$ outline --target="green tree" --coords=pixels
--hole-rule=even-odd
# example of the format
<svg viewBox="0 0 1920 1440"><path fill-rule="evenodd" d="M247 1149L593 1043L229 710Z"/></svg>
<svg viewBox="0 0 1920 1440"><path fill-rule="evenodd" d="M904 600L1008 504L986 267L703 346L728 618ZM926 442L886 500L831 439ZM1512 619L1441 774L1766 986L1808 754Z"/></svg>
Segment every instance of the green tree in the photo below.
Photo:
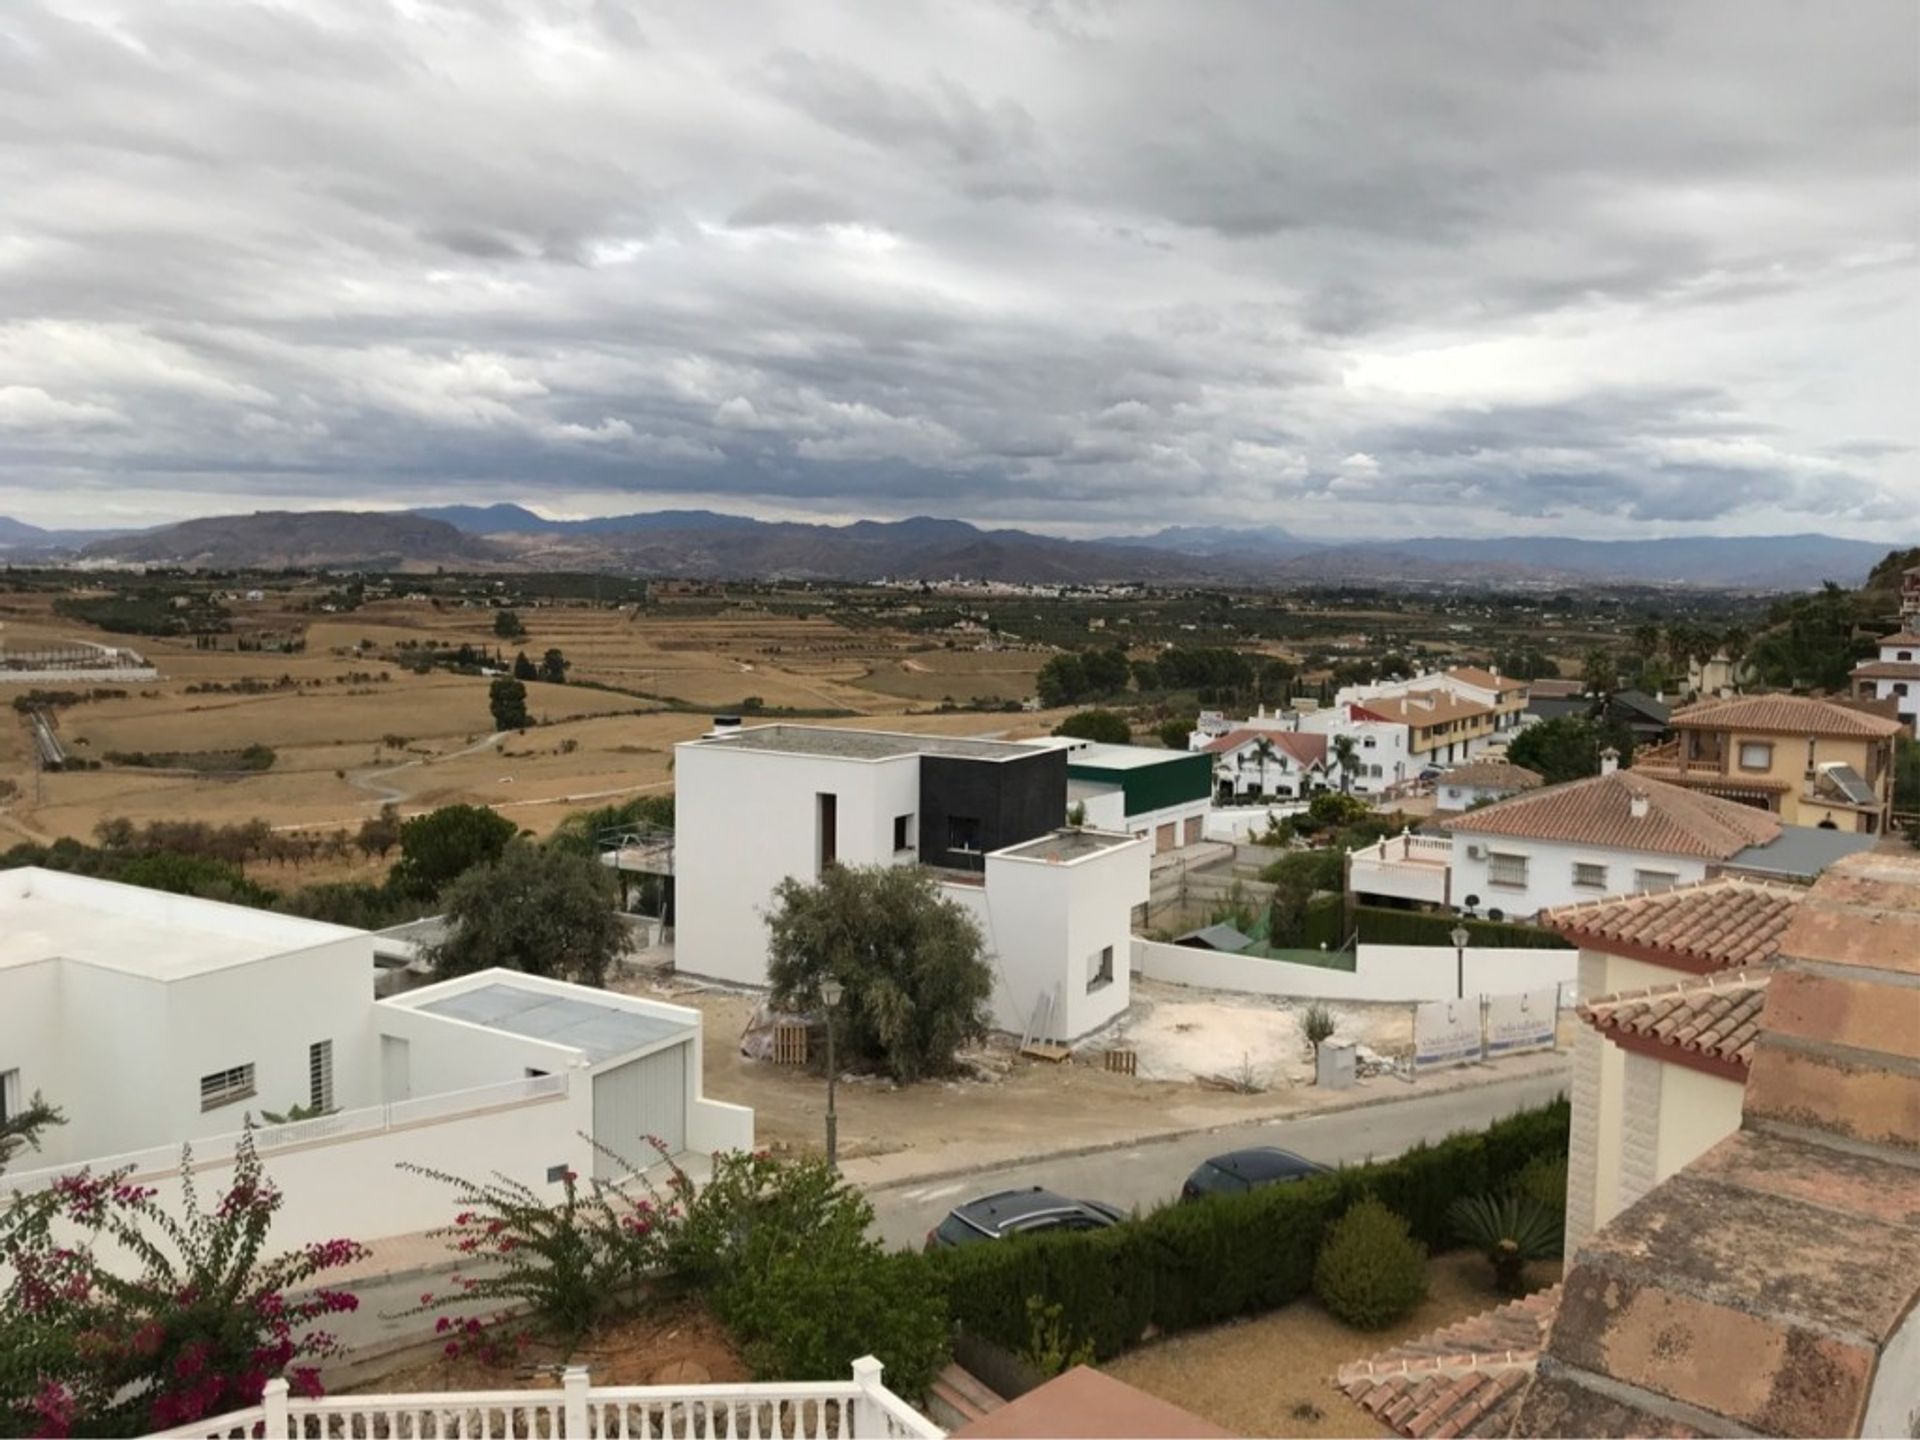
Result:
<svg viewBox="0 0 1920 1440"><path fill-rule="evenodd" d="M401 892L428 898L439 896L444 889L471 868L492 863L518 833L516 825L486 807L454 804L402 822L399 842L401 854L392 874L392 884Z"/></svg>
<svg viewBox="0 0 1920 1440"><path fill-rule="evenodd" d="M11 1159L23 1149L39 1150L41 1133L48 1128L65 1124L65 1116L51 1105L36 1091L19 1111L0 1120L0 1173L4 1173Z"/></svg>
<svg viewBox="0 0 1920 1440"><path fill-rule="evenodd" d="M1608 695L1620 688L1618 668L1613 655L1605 649L1596 647L1588 652L1583 662L1582 679L1587 691L1596 695Z"/></svg>
<svg viewBox="0 0 1920 1440"><path fill-rule="evenodd" d="M544 654L538 668L538 678L544 682L554 684L565 684L569 664L560 648L549 648Z"/></svg>
<svg viewBox="0 0 1920 1440"><path fill-rule="evenodd" d="M1113 710L1095 708L1079 711L1065 718L1053 731L1054 735L1112 744L1130 744L1132 737L1131 728L1124 716Z"/></svg>
<svg viewBox="0 0 1920 1440"><path fill-rule="evenodd" d="M489 704L492 720L496 729L501 731L525 729L532 723L528 709L526 685L519 680L503 676L493 680L489 690Z"/></svg>
<svg viewBox="0 0 1920 1440"><path fill-rule="evenodd" d="M1564 716L1525 727L1509 743L1507 757L1511 763L1536 771L1551 785L1599 774L1601 750L1610 746L1621 752L1621 763L1624 767L1631 755L1631 736L1621 728L1608 728L1584 717Z"/></svg>
<svg viewBox="0 0 1920 1440"><path fill-rule="evenodd" d="M527 632L516 612L510 609L502 609L496 612L493 625L494 633L499 639L518 640L524 638Z"/></svg>
<svg viewBox="0 0 1920 1440"><path fill-rule="evenodd" d="M820 982L833 976L845 989L835 1022L845 1055L905 1083L951 1069L957 1050L985 1034L994 977L984 960L982 934L968 913L939 893L930 876L918 867L856 867L835 865L810 886L790 877L775 888L768 973L775 1008L817 1011Z"/></svg>
<svg viewBox="0 0 1920 1440"><path fill-rule="evenodd" d="M1893 788L1893 807L1900 811L1920 812L1920 740L1902 736L1896 739Z"/></svg>
<svg viewBox="0 0 1920 1440"><path fill-rule="evenodd" d="M546 842L551 847L589 856L598 855L600 836L608 832L629 829L654 830L673 830L675 815L673 794L638 795L626 801L571 813L560 822Z"/></svg>
<svg viewBox="0 0 1920 1440"><path fill-rule="evenodd" d="M389 801L382 805L378 814L364 821L355 837L355 844L365 856L384 858L400 841L401 824L396 803Z"/></svg>
<svg viewBox="0 0 1920 1440"><path fill-rule="evenodd" d="M1188 749L1189 737L1197 722L1195 716L1187 715L1169 719L1158 726L1155 732L1163 745L1170 749L1183 751Z"/></svg>
<svg viewBox="0 0 1920 1440"><path fill-rule="evenodd" d="M1359 764L1357 743L1351 735L1341 734L1333 737L1330 745L1340 772L1340 785L1342 794L1350 794Z"/></svg>
<svg viewBox="0 0 1920 1440"><path fill-rule="evenodd" d="M1121 693L1127 689L1131 675L1130 663L1123 649L1114 647L1106 650L1090 651L1080 657L1081 668L1089 694L1103 696Z"/></svg>
<svg viewBox="0 0 1920 1440"><path fill-rule="evenodd" d="M444 893L447 934L428 953L436 973L450 976L499 966L545 977L602 987L609 969L626 946L626 930L616 911L617 891L609 872L595 860L517 839L508 843L495 861L467 869Z"/></svg>
<svg viewBox="0 0 1920 1440"><path fill-rule="evenodd" d="M1314 796L1309 803L1307 814L1313 820L1324 826L1346 826L1365 819L1372 813L1369 806L1362 800L1345 794L1323 793Z"/></svg>
<svg viewBox="0 0 1920 1440"><path fill-rule="evenodd" d="M1036 693L1044 707L1053 708L1074 703L1088 693L1087 677L1080 657L1072 654L1060 654L1052 657L1042 665L1035 678Z"/></svg>
<svg viewBox="0 0 1920 1440"><path fill-rule="evenodd" d="M522 682L539 679L538 666L527 656L526 651L522 650L517 653L512 666L512 678Z"/></svg>

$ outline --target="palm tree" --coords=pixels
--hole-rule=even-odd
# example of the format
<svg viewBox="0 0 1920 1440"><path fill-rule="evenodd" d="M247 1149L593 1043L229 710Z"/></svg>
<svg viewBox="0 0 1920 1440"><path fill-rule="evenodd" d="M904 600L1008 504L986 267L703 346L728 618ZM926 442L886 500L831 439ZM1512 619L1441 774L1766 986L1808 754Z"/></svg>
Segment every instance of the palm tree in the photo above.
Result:
<svg viewBox="0 0 1920 1440"><path fill-rule="evenodd" d="M1340 770L1340 785L1342 794L1350 794L1357 761L1357 746L1353 736L1342 734L1334 737L1331 743L1335 758Z"/></svg>
<svg viewBox="0 0 1920 1440"><path fill-rule="evenodd" d="M1269 737L1262 735L1255 739L1252 749L1259 766L1259 778L1258 787L1262 797L1267 793L1267 766L1275 757L1276 753L1274 745Z"/></svg>

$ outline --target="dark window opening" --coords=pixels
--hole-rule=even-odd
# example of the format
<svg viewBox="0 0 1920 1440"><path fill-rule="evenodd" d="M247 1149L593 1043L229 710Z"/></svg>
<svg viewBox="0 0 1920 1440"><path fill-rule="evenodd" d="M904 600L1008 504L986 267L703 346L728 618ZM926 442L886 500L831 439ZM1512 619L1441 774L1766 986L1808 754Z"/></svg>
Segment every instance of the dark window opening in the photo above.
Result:
<svg viewBox="0 0 1920 1440"><path fill-rule="evenodd" d="M911 829L913 817L908 814L894 817L893 826L893 848L896 853L912 849Z"/></svg>
<svg viewBox="0 0 1920 1440"><path fill-rule="evenodd" d="M981 850L982 822L978 817L949 816L947 824L947 847L950 851L976 853Z"/></svg>
<svg viewBox="0 0 1920 1440"><path fill-rule="evenodd" d="M817 840L818 870L823 872L837 863L837 795L830 793L819 793L817 797Z"/></svg>

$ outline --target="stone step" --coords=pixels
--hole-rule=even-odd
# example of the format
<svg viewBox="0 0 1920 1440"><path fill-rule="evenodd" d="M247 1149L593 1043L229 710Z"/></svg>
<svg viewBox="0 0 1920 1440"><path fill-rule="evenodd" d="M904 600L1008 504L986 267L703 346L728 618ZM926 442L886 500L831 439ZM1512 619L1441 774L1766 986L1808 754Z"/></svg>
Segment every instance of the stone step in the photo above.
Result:
<svg viewBox="0 0 1920 1440"><path fill-rule="evenodd" d="M950 1363L934 1380L929 1391L929 1409L934 1419L949 1431L958 1429L1001 1407L1005 1402L972 1374L957 1364Z"/></svg>

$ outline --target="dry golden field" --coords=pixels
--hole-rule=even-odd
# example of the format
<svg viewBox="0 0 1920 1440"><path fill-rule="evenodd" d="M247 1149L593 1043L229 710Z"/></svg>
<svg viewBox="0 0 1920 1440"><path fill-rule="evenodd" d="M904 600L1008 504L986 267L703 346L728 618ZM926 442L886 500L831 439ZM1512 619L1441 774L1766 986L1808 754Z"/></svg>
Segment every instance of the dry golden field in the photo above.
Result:
<svg viewBox="0 0 1920 1440"><path fill-rule="evenodd" d="M264 634L304 633L303 653L196 649L190 642L114 635L56 617L49 596L0 594L0 644L13 649L81 640L125 644L144 653L163 675L156 683L122 686L126 695L59 709L59 737L73 755L104 762L108 753L237 751L260 743L277 754L271 770L219 775L105 764L99 769L35 775L24 720L10 707L0 711L0 776L17 786L12 800L0 799L0 845L17 838L90 837L101 819L193 819L230 824L258 817L283 828L354 827L390 799L406 813L456 801L494 805L537 834L552 829L568 812L671 786L671 746L707 729L709 713L736 710L752 697L768 708L849 712L828 722L953 733L1044 734L1057 716L927 713L945 697L1018 699L1028 695L1043 654L932 649L905 633L845 628L820 615L804 619L739 606L685 613L559 605L518 610L528 636L512 643L495 640L492 612L394 599L335 616L289 610L273 595L236 615L236 626ZM571 663L570 685L528 684L530 710L540 723L524 733L494 734L484 677L406 671L390 658L410 643L541 654L559 647ZM273 686L262 693L189 692L191 686Z"/></svg>

